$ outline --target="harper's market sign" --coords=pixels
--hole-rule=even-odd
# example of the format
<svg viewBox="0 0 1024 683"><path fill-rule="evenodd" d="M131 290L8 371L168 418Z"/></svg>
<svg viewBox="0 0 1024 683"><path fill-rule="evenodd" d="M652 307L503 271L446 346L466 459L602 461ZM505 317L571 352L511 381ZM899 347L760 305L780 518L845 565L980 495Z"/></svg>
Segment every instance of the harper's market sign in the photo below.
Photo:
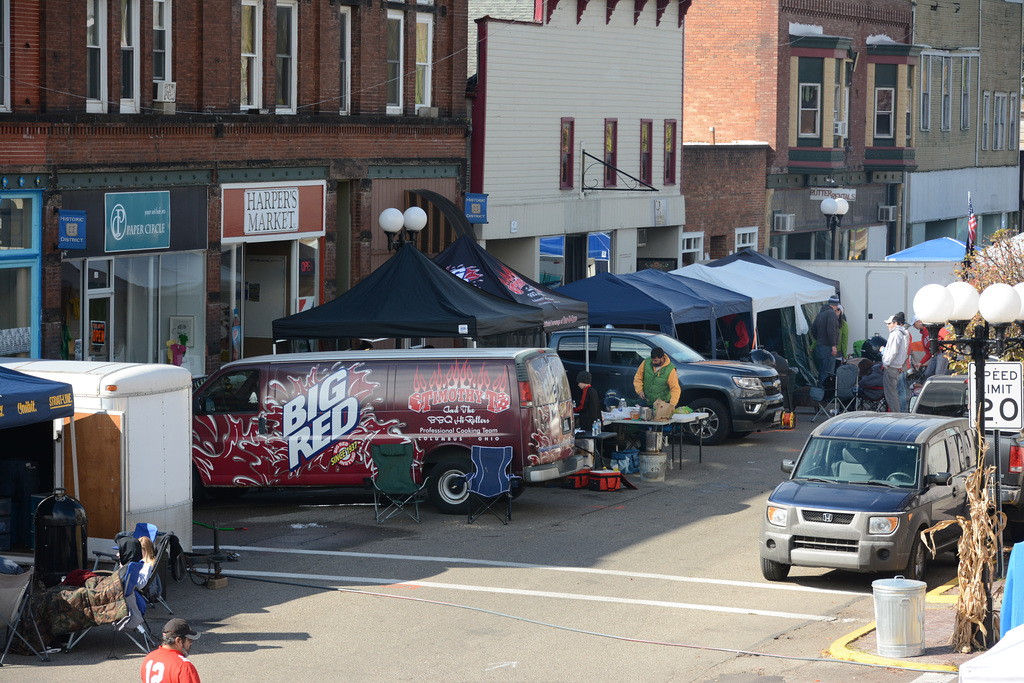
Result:
<svg viewBox="0 0 1024 683"><path fill-rule="evenodd" d="M297 232L299 227L299 191L297 187L252 188L244 190L244 234L251 235L285 232Z"/></svg>
<svg viewBox="0 0 1024 683"><path fill-rule="evenodd" d="M831 198L835 199L842 198L848 202L852 202L856 201L856 196L857 190L852 188L818 188L810 188L810 199L820 201L827 198Z"/></svg>

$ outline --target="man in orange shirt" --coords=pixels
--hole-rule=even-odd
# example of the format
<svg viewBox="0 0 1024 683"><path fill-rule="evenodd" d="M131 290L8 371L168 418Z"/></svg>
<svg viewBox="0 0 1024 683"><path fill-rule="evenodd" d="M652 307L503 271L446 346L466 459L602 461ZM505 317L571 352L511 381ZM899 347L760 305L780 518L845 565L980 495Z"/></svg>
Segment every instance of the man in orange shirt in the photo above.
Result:
<svg viewBox="0 0 1024 683"><path fill-rule="evenodd" d="M145 683L201 683L195 667L187 658L192 646L192 642L200 637L199 633L192 629L184 619L174 618L167 622L162 631L162 645L147 656L143 662L141 670L141 680Z"/></svg>

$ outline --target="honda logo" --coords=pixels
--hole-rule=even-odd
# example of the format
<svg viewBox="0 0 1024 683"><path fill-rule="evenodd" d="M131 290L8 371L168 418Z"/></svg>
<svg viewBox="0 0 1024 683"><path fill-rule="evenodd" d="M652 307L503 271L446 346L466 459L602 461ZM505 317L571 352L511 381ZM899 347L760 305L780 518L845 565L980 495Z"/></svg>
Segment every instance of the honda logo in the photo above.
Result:
<svg viewBox="0 0 1024 683"><path fill-rule="evenodd" d="M833 520L833 515L832 513L824 512L826 513L822 513L822 521L827 523L831 523Z"/></svg>

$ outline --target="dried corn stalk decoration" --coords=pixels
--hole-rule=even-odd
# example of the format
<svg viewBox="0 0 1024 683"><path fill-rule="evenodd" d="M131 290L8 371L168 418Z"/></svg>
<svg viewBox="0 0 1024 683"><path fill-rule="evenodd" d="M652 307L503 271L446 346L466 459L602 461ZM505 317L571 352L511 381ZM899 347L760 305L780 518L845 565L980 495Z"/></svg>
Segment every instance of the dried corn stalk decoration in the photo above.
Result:
<svg viewBox="0 0 1024 683"><path fill-rule="evenodd" d="M953 524L959 524L962 531L958 544L959 561L958 568L959 595L957 600L954 630L948 643L958 652L969 653L973 648L986 649L989 635L984 624L988 615L991 586L986 584L986 578L994 575L998 549L997 541L1006 523L1006 514L998 511L988 484L996 468L984 465L984 457L979 457L977 467L965 482L970 517L957 516L956 520L946 520L921 532L922 539L934 558L936 553L933 534ZM981 439L980 453L986 453L986 439ZM988 567L987 577L983 570Z"/></svg>

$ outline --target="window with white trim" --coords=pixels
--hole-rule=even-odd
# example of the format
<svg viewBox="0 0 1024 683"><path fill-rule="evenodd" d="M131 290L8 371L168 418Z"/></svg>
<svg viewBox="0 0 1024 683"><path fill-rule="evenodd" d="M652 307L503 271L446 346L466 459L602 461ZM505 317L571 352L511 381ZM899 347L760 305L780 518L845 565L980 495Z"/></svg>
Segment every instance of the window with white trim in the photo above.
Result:
<svg viewBox="0 0 1024 683"><path fill-rule="evenodd" d="M404 12L389 9L387 16L386 39L386 113L390 115L401 115L403 98L402 70L404 46Z"/></svg>
<svg viewBox="0 0 1024 683"><path fill-rule="evenodd" d="M9 65L10 61L9 36L10 32L10 21L9 0L0 0L0 111L10 111Z"/></svg>
<svg viewBox="0 0 1024 683"><path fill-rule="evenodd" d="M951 129L952 111L952 58L947 56L942 58L941 63L941 106L940 129L946 131Z"/></svg>
<svg viewBox="0 0 1024 683"><path fill-rule="evenodd" d="M747 248L756 251L758 239L758 226L738 228L735 231L735 252Z"/></svg>
<svg viewBox="0 0 1024 683"><path fill-rule="evenodd" d="M799 137L818 137L820 133L820 95L821 85L817 83L799 83L799 114L798 133Z"/></svg>
<svg viewBox="0 0 1024 683"><path fill-rule="evenodd" d="M298 11L296 2L292 0L277 0L276 45L276 113L281 114L296 114L297 80L297 17Z"/></svg>
<svg viewBox="0 0 1024 683"><path fill-rule="evenodd" d="M351 52L351 7L341 6L339 16L340 30L339 99L339 113L345 115L350 114Z"/></svg>
<svg viewBox="0 0 1024 683"><path fill-rule="evenodd" d="M120 113L135 113L139 111L140 47L139 43L140 21L140 0L120 0L121 16L120 39L121 72Z"/></svg>
<svg viewBox="0 0 1024 683"><path fill-rule="evenodd" d="M970 57L962 57L961 84L961 107L960 126L961 130L966 130L970 129L971 78L973 62Z"/></svg>
<svg viewBox="0 0 1024 683"><path fill-rule="evenodd" d="M913 95L912 86L914 82L914 65L909 65L907 73L907 86L905 96L906 101L905 118L905 142L908 147L912 145L912 107Z"/></svg>
<svg viewBox="0 0 1024 683"><path fill-rule="evenodd" d="M253 109L259 109L262 103L262 63L261 59L262 45L262 2L258 0L242 0L241 9L241 79L240 108L244 110Z"/></svg>
<svg viewBox="0 0 1024 683"><path fill-rule="evenodd" d="M990 109L991 105L991 93L986 91L982 97L982 115L981 138L981 150L989 150Z"/></svg>
<svg viewBox="0 0 1024 683"><path fill-rule="evenodd" d="M87 12L86 16L87 26L86 97L86 111L96 113L106 112L107 86L106 48L107 41L106 20L106 2L102 0L87 0Z"/></svg>
<svg viewBox="0 0 1024 683"><path fill-rule="evenodd" d="M433 22L433 14L416 14L416 41L415 104L417 110L421 107L431 107L432 94L431 89L432 82Z"/></svg>
<svg viewBox="0 0 1024 683"><path fill-rule="evenodd" d="M153 0L153 81L173 81L171 32L172 12L172 0Z"/></svg>
<svg viewBox="0 0 1024 683"><path fill-rule="evenodd" d="M1006 122L1007 114L1006 110L1007 100L1007 93L995 93L993 100L993 133L992 150L1002 150L1006 148L1005 144L1006 140Z"/></svg>
<svg viewBox="0 0 1024 683"><path fill-rule="evenodd" d="M680 234L680 267L693 264L702 260L704 251L704 234L701 232L690 232Z"/></svg>
<svg viewBox="0 0 1024 683"><path fill-rule="evenodd" d="M894 88L888 87L875 88L875 127L874 136L877 138L892 138L894 135L893 126L894 128Z"/></svg>
<svg viewBox="0 0 1024 683"><path fill-rule="evenodd" d="M1018 94L1012 91L1009 95L1009 100L1007 122L1007 149L1018 149L1018 138L1017 140L1019 111L1018 102Z"/></svg>
<svg viewBox="0 0 1024 683"><path fill-rule="evenodd" d="M930 130L931 96L932 86L932 61L930 57L924 56L921 60L921 101L920 130L925 131Z"/></svg>

